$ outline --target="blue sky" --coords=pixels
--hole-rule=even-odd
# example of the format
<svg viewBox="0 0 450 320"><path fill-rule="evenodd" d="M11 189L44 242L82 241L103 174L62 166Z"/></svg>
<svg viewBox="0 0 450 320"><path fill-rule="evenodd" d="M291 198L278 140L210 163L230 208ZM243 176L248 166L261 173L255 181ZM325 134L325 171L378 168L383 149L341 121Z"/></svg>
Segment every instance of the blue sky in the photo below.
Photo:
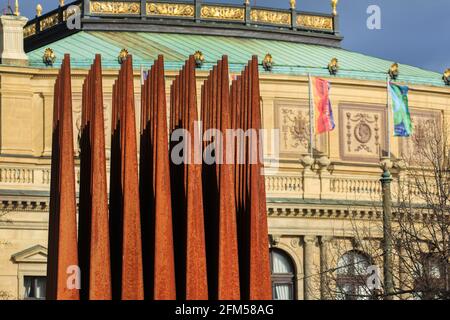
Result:
<svg viewBox="0 0 450 320"><path fill-rule="evenodd" d="M446 68L450 68L450 37L448 17L450 10L450 0L340 0L338 8L340 16L341 32L344 37L343 47L350 50L360 52L374 56L420 67L442 73ZM21 14L30 17L34 16L36 4L41 3L45 12L57 7L58 0L20 0ZM298 0L298 10L331 13L330 0ZM366 22L369 16L366 12L369 5L378 5L381 10L381 30L368 30ZM289 8L289 0L251 0L252 5L255 1L258 6ZM209 0L205 2L216 2L241 4L243 0ZM8 0L0 0L0 5L2 9L6 7ZM13 4L15 0L9 0ZM72 0L66 0L67 4Z"/></svg>

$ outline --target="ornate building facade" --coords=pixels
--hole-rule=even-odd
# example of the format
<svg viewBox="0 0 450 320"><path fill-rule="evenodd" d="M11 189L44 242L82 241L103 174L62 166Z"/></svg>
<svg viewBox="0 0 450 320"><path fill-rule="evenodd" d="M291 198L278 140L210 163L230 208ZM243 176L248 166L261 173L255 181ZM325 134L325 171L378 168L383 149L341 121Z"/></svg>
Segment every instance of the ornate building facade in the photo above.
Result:
<svg viewBox="0 0 450 320"><path fill-rule="evenodd" d="M95 53L102 54L104 67L105 125L109 144L112 85L118 74L118 56L123 49L132 54L135 62L135 87L139 93L141 69L148 67L158 54L164 54L166 59L167 88L185 59L197 51L200 64L197 70L198 84L206 78L210 67L224 54L229 56L231 72L236 75L254 54L259 55L261 62L261 93L263 124L267 130L279 130L279 140L265 139L266 183L273 279L273 296L277 299L330 299L357 296L366 289L364 284L351 278L360 266L382 265L382 257L373 253L379 249L383 235L380 179L381 173L380 160L390 148L394 160L415 152L411 139L388 138L389 114L387 107L387 73L393 62L340 49L339 17L335 7L333 14L308 14L297 10L293 0L289 11L250 7L247 0L241 7L195 2L84 0L66 4L44 15L38 9L36 18L30 21L18 16L1 16L3 44L0 69L0 299L44 298L46 269L52 130L53 91L57 70L64 53L71 53L73 67L74 145L77 146L81 120L81 97L82 83ZM445 124L450 115L450 89L442 80L442 75L401 64L397 81L410 87L409 101L414 123L421 123L430 120ZM313 137L315 148L312 155L309 150L310 142L309 84L308 75L325 78L331 82L331 100L337 129L329 133ZM399 161L388 161L392 167L394 196L402 180L403 167ZM335 57L339 63L336 76L329 73L329 62ZM137 93L136 108L140 106L140 97Z"/></svg>

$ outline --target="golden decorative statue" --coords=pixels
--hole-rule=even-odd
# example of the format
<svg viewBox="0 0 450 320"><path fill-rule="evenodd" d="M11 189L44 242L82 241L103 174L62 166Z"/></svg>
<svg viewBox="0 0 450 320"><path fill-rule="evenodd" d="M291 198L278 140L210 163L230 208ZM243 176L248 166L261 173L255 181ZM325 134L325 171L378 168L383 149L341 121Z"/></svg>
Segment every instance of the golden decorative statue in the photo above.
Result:
<svg viewBox="0 0 450 320"><path fill-rule="evenodd" d="M337 7L339 0L331 0L331 4L333 12L333 15L336 16L337 14Z"/></svg>
<svg viewBox="0 0 450 320"><path fill-rule="evenodd" d="M56 55L52 49L50 48L46 48L44 52L43 59L43 63L47 66L52 66L56 60Z"/></svg>
<svg viewBox="0 0 450 320"><path fill-rule="evenodd" d="M399 67L398 63L393 63L395 64L392 64L388 72L389 75L392 80L396 80L399 74Z"/></svg>
<svg viewBox="0 0 450 320"><path fill-rule="evenodd" d="M36 9L36 16L39 17L42 15L42 11L43 9L41 5L42 4L37 4Z"/></svg>
<svg viewBox="0 0 450 320"><path fill-rule="evenodd" d="M201 51L197 51L194 53L194 57L196 65L197 68L201 68L205 60L205 58L202 52Z"/></svg>
<svg viewBox="0 0 450 320"><path fill-rule="evenodd" d="M448 85L450 85L450 68L446 69L443 75L443 79L445 84Z"/></svg>
<svg viewBox="0 0 450 320"><path fill-rule="evenodd" d="M336 75L338 71L339 67L338 63L338 59L337 58L333 58L328 65L328 68L330 75Z"/></svg>
<svg viewBox="0 0 450 320"><path fill-rule="evenodd" d="M269 52L264 58L262 63L265 70L267 71L271 71L273 67L274 61L272 56Z"/></svg>
<svg viewBox="0 0 450 320"><path fill-rule="evenodd" d="M124 48L124 49L121 50L118 56L118 63L121 64L124 62L129 54L128 50Z"/></svg>
<svg viewBox="0 0 450 320"><path fill-rule="evenodd" d="M64 0L59 0L59 4L61 7L64 6Z"/></svg>
<svg viewBox="0 0 450 320"><path fill-rule="evenodd" d="M290 0L290 7L291 9L295 9L296 7L296 0Z"/></svg>

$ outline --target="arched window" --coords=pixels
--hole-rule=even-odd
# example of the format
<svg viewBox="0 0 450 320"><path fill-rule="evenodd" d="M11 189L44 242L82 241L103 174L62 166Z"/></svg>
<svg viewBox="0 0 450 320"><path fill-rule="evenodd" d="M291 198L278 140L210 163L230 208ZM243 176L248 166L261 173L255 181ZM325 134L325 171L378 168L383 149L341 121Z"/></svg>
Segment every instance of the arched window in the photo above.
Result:
<svg viewBox="0 0 450 320"><path fill-rule="evenodd" d="M371 299L373 293L369 289L367 285L368 274L368 270L371 264L370 259L366 255L356 251L351 251L346 253L338 259L337 272L337 299L342 300L367 300Z"/></svg>
<svg viewBox="0 0 450 320"><path fill-rule="evenodd" d="M291 258L287 254L282 251L278 249L272 249L270 254L271 260L272 287L273 295L273 300L294 300L295 296L295 268Z"/></svg>
<svg viewBox="0 0 450 320"><path fill-rule="evenodd" d="M415 285L413 297L418 300L435 300L446 299L448 292L447 288L450 286L450 278L447 276L450 272L450 267L446 260L446 257L443 258L436 254L428 253L430 254L423 254L422 257L417 265L418 272L415 278Z"/></svg>

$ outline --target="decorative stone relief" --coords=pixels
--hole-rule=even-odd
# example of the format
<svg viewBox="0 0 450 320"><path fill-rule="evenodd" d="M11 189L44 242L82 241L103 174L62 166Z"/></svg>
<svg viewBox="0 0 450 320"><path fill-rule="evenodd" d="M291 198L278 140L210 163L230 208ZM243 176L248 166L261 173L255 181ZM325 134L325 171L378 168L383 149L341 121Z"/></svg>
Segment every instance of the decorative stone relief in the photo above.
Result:
<svg viewBox="0 0 450 320"><path fill-rule="evenodd" d="M378 162L381 156L383 150L385 150L387 145L386 138L386 111L384 107L360 106L340 106L340 151L342 160L368 162Z"/></svg>
<svg viewBox="0 0 450 320"><path fill-rule="evenodd" d="M275 128L280 130L280 144L279 149L281 158L286 158L299 159L306 155L310 155L310 126L309 103L307 100L300 100L296 101L290 100L283 100L279 99L274 101L274 110ZM320 154L327 150L328 134L315 135L314 150L315 155Z"/></svg>
<svg viewBox="0 0 450 320"><path fill-rule="evenodd" d="M435 133L441 131L442 123L442 115L440 111L428 111L426 112L411 110L411 118L413 125L413 133L411 137L407 138L402 138L400 142L400 155L408 162L416 163L420 162L419 158L420 154L419 150L423 149L435 136Z"/></svg>
<svg viewBox="0 0 450 320"><path fill-rule="evenodd" d="M296 237L296 238L291 239L290 243L291 247L295 249L299 247L300 245L300 238Z"/></svg>

